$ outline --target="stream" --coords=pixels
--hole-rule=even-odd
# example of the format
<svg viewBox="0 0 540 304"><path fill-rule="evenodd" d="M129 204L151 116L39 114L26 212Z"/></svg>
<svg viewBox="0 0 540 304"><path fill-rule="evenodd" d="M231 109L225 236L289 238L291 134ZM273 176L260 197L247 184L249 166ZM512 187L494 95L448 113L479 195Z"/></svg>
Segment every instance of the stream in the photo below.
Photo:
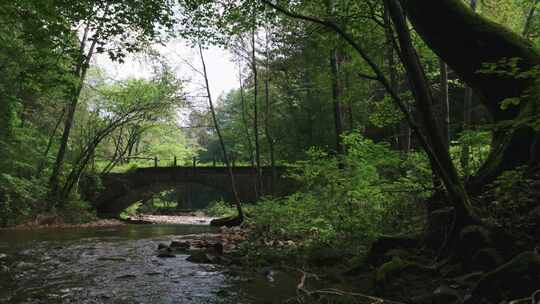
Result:
<svg viewBox="0 0 540 304"><path fill-rule="evenodd" d="M272 281L260 271L246 274L233 269L207 264L197 264L186 261L187 255L178 255L174 258L157 258L156 249L159 243L168 243L178 235L214 232L212 227L200 225L128 225L113 227L22 230L0 230L0 303L217 303L278 303L295 295L295 290L299 274L276 271Z"/></svg>

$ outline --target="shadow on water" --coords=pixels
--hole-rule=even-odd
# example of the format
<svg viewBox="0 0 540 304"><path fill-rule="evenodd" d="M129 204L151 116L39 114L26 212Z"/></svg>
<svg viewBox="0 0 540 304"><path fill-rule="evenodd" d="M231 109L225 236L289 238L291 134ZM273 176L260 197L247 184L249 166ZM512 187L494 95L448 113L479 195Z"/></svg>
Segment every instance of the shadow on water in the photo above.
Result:
<svg viewBox="0 0 540 304"><path fill-rule="evenodd" d="M277 272L272 283L264 274L257 271L247 274L240 274L229 269L207 264L196 264L186 261L187 255L179 255L175 258L161 259L156 256L157 245L161 242L168 242L177 235L213 232L214 228L198 225L128 225L119 227L24 230L0 231L0 303L220 303L277 303L293 295L297 280L297 275Z"/></svg>

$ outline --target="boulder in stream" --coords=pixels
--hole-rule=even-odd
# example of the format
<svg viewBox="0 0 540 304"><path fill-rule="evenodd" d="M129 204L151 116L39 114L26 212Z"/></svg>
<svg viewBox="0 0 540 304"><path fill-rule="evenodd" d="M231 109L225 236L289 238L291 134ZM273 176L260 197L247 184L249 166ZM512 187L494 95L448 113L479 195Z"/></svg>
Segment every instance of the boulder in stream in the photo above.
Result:
<svg viewBox="0 0 540 304"><path fill-rule="evenodd" d="M173 250L169 247L160 248L162 249L158 249L158 252L157 257L162 258L173 258L177 256L173 253Z"/></svg>
<svg viewBox="0 0 540 304"><path fill-rule="evenodd" d="M204 250L199 250L197 251L193 251L189 257L185 260L192 262L192 263L196 263L211 264L216 262L216 258L213 256L209 254Z"/></svg>
<svg viewBox="0 0 540 304"><path fill-rule="evenodd" d="M172 241L169 247L174 250L177 251L185 251L190 249L191 245L189 241Z"/></svg>

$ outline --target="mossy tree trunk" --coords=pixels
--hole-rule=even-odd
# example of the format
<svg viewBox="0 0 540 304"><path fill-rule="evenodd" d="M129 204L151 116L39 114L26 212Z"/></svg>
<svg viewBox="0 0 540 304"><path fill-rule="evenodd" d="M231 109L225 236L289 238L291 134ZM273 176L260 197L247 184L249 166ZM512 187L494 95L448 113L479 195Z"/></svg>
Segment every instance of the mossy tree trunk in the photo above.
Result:
<svg viewBox="0 0 540 304"><path fill-rule="evenodd" d="M400 0L416 30L424 40L479 96L496 123L490 155L479 171L470 181L470 189L474 191L491 182L503 171L526 165L531 167L537 165L540 152L539 133L525 123L540 112L537 100L521 99L520 104L503 110L500 103L507 98L518 98L533 89L535 80L530 78L517 78L513 76L496 73L478 73L486 63L495 63L514 58L519 59L517 66L522 72L527 71L540 64L540 52L525 39L503 27L476 14L462 0Z"/></svg>

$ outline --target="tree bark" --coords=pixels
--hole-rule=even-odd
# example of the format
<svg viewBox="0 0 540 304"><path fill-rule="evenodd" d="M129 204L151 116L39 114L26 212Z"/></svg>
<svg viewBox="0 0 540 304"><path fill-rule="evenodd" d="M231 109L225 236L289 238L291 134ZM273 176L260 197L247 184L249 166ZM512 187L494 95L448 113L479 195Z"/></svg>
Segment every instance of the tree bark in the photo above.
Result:
<svg viewBox="0 0 540 304"><path fill-rule="evenodd" d="M442 140L448 150L449 148L450 138L449 133L450 123L449 102L448 79L448 69L446 64L443 60L439 58L440 72L440 112L441 132Z"/></svg>
<svg viewBox="0 0 540 304"><path fill-rule="evenodd" d="M537 7L540 2L540 0L533 0L526 19L523 30L522 34L524 37L528 37L530 31L530 27L534 17L535 13Z"/></svg>
<svg viewBox="0 0 540 304"><path fill-rule="evenodd" d="M54 202L58 199L59 183L59 178L62 170L71 130L73 123L76 110L80 95L83 87L90 61L93 55L95 47L98 41L100 30L94 35L91 46L85 55L85 47L87 40L87 36L89 32L89 26L87 26L80 44L80 49L79 60L73 74L77 79L77 83L72 92L71 96L71 100L67 106L65 123L60 145L53 168L49 182L49 201L53 204L63 205L62 201Z"/></svg>
<svg viewBox="0 0 540 304"><path fill-rule="evenodd" d="M389 14L388 10L385 6L384 14L385 34L386 41L387 59L389 77L390 81L390 85L395 92L399 92L399 77L397 69L397 64L395 56L394 41L394 33L392 29L392 25ZM406 121L399 122L398 135L398 143L399 149L405 153L407 153L410 151L411 143L411 129L409 125ZM407 105L407 110L410 111L408 104Z"/></svg>
<svg viewBox="0 0 540 304"><path fill-rule="evenodd" d="M500 105L502 101L508 98L519 98L534 88L535 78L519 78L498 73L478 73L486 63L496 63L510 59L518 59L517 67L520 71L525 72L540 64L540 53L525 39L505 28L476 14L460 0L400 0L407 12L415 28L424 40L475 92L492 116L498 128L494 131L490 155L477 174L471 178L469 185L471 190L479 190L485 185L491 182L503 171L526 165L530 167L539 164L536 155L540 154L540 147L535 144L540 135L528 124L540 111L533 100L521 99L520 104L503 110ZM502 125L505 121L511 124Z"/></svg>
<svg viewBox="0 0 540 304"><path fill-rule="evenodd" d="M257 174L258 195L262 195L264 192L262 185L261 169L260 148L259 134L258 121L258 75L256 57L256 42L255 23L254 21L251 37L252 50L251 54L252 64L251 62L252 67L254 83L253 95L253 104L254 108L253 110L254 114L253 121L255 152L256 176Z"/></svg>
<svg viewBox="0 0 540 304"><path fill-rule="evenodd" d="M245 100L243 83L242 80L242 76L240 64L239 65L239 75L240 95L242 111L242 119L243 125L245 130L244 130L248 147L249 159L252 167L255 167L255 163L253 149L253 144L251 139L251 135L249 132L248 116L247 113L248 112L247 105Z"/></svg>
<svg viewBox="0 0 540 304"><path fill-rule="evenodd" d="M471 111L472 105L473 91L471 87L465 84L465 94L463 108L463 131L465 131L471 127ZM470 169L470 144L468 140L462 143L461 155L460 159L464 177L465 181L468 181L471 174ZM470 6L474 13L476 12L477 4L477 0L470 0Z"/></svg>
<svg viewBox="0 0 540 304"><path fill-rule="evenodd" d="M333 105L336 142L336 152L338 156L338 165L340 169L344 169L343 157L345 154L345 147L342 141L343 129L343 114L341 105L343 92L340 76L340 67L342 59L342 51L340 47L340 42L337 42L335 46L331 49L330 56L331 79L332 95L332 99ZM335 12L335 5L334 0L330 0L326 2L328 14L333 18ZM336 38L339 38L339 35L335 34Z"/></svg>
<svg viewBox="0 0 540 304"><path fill-rule="evenodd" d="M463 131L468 130L471 126L471 110L472 104L473 90L469 86L465 85L465 94L463 108ZM470 145L469 140L462 143L461 156L460 160L461 162L462 169L464 173L464 177L467 182L471 174L470 165Z"/></svg>
<svg viewBox="0 0 540 304"><path fill-rule="evenodd" d="M275 157L274 140L271 133L270 118L271 113L270 92L269 92L270 74L269 33L268 26L265 30L266 39L265 58L266 62L265 63L266 67L265 80L264 84L265 86L265 121L264 119L265 127L265 134L267 139L269 150L270 163L271 169L271 181L269 190L271 195L275 195L275 185L277 177L277 174L275 166Z"/></svg>
<svg viewBox="0 0 540 304"><path fill-rule="evenodd" d="M432 104L433 106L433 98L428 83L417 54L413 47L412 43L403 12L398 0L384 0L387 6L394 25L400 46L402 59L408 75L410 84L417 103L417 108L420 114L429 145L432 149L434 154L431 157L432 167L437 175L442 181L446 189L450 203L454 206L456 218L458 228L464 223L473 221L477 218L471 204L468 196L458 175L455 167L440 134L439 127L433 115Z"/></svg>
<svg viewBox="0 0 540 304"><path fill-rule="evenodd" d="M202 49L201 45L199 45L199 52L202 65L206 91L210 109L215 129L218 136L223 155L224 161L226 165L231 184L233 195L235 200L235 204L237 209L239 222L241 222L244 218L243 210L242 209L240 199L236 188L236 184L234 176L230 162L228 156L227 151L215 113L208 79L207 72Z"/></svg>
<svg viewBox="0 0 540 304"><path fill-rule="evenodd" d="M36 171L36 177L40 177L47 161L47 157L51 148L58 129L64 117L66 111L65 107L61 113L50 136L49 137L47 145L45 150L43 153L42 158L39 162Z"/></svg>
<svg viewBox="0 0 540 304"><path fill-rule="evenodd" d="M336 152L339 157L342 157L345 153L345 148L342 141L343 129L343 118L341 106L341 101L342 93L340 81L339 77L340 63L340 54L337 47L331 50L330 55L331 74L332 90L332 97L334 113L334 117L336 142ZM344 167L343 166L343 162L339 161L340 168Z"/></svg>

